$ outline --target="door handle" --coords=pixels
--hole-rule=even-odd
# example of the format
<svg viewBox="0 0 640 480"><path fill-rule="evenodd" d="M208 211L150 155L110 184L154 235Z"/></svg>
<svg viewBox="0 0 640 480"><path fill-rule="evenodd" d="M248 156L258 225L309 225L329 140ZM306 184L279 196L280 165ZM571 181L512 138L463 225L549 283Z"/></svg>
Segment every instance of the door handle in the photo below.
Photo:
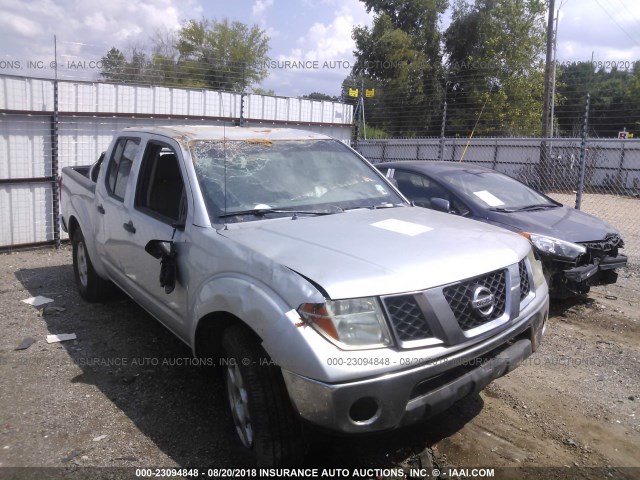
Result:
<svg viewBox="0 0 640 480"><path fill-rule="evenodd" d="M105 214L105 210L102 205L97 205L97 209L100 214Z"/></svg>
<svg viewBox="0 0 640 480"><path fill-rule="evenodd" d="M127 223L124 223L123 226L124 229L129 232L133 234L137 233L136 232L136 229L133 224L131 220Z"/></svg>

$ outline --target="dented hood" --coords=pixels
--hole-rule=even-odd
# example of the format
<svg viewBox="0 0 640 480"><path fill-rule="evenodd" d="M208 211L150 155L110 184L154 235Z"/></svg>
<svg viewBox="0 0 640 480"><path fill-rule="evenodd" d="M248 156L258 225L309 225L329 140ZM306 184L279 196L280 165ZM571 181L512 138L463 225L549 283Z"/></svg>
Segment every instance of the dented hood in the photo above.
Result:
<svg viewBox="0 0 640 480"><path fill-rule="evenodd" d="M493 226L447 214L416 207L399 207L372 210L362 209L324 216L274 219L234 224L219 233L272 259L316 283L333 299L381 295L420 290L449 283L482 274L517 262L525 256L530 247L528 241L518 235Z"/></svg>

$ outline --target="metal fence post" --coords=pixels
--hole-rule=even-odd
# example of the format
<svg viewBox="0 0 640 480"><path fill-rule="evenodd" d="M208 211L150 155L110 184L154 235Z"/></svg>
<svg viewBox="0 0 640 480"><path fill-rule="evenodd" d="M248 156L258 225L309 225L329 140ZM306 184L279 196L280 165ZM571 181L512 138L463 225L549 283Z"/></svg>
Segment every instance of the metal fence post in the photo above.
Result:
<svg viewBox="0 0 640 480"><path fill-rule="evenodd" d="M439 159L440 161L444 160L445 138L446 119L447 111L447 103L445 100L443 108L443 114L441 128L440 144L439 153Z"/></svg>
<svg viewBox="0 0 640 480"><path fill-rule="evenodd" d="M584 181L586 166L586 142L588 130L588 122L590 102L590 95L588 92L585 110L585 114L581 138L580 159L580 168L578 184L576 196L575 209L580 210L581 206L584 187Z"/></svg>
<svg viewBox="0 0 640 480"><path fill-rule="evenodd" d="M615 187L622 192L626 191L626 177L623 182L623 171L625 156L625 145L626 141L622 139L621 144L620 161L617 173L617 177L615 183Z"/></svg>
<svg viewBox="0 0 640 480"><path fill-rule="evenodd" d="M52 170L51 174L52 182L53 210L52 214L53 218L53 230L55 247L60 248L61 239L60 238L60 230L59 215L60 207L58 182L59 178L58 143L59 111L59 98L58 89L57 66L57 43L55 35L54 37L54 55L56 63L55 70L55 76L53 86L54 106L51 129L51 139L52 155L51 166Z"/></svg>

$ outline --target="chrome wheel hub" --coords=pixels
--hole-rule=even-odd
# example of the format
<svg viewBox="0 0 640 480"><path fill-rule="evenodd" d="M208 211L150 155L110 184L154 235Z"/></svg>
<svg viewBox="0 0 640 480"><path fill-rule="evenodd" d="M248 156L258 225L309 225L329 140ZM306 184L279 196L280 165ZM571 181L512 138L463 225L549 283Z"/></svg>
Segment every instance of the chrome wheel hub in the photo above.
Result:
<svg viewBox="0 0 640 480"><path fill-rule="evenodd" d="M87 287L88 277L88 272L87 257L85 247L83 242L79 242L77 248L76 261L77 259L77 267L79 279L83 287Z"/></svg>
<svg viewBox="0 0 640 480"><path fill-rule="evenodd" d="M244 382L238 365L229 365L226 371L227 389L229 402L236 430L241 441L245 447L251 448L253 444L253 429L252 422L248 406L248 393L244 385Z"/></svg>

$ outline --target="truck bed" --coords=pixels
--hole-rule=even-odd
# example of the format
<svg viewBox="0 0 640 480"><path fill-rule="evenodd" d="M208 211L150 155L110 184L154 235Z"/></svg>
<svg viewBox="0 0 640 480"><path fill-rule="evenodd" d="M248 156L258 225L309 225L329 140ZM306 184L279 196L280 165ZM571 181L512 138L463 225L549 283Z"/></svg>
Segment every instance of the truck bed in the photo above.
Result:
<svg viewBox="0 0 640 480"><path fill-rule="evenodd" d="M69 187L75 183L94 193L96 184L94 181L89 178L89 172L91 168L91 165L87 165L83 166L78 166L66 167L62 169L63 187ZM78 193L73 191L70 193Z"/></svg>

